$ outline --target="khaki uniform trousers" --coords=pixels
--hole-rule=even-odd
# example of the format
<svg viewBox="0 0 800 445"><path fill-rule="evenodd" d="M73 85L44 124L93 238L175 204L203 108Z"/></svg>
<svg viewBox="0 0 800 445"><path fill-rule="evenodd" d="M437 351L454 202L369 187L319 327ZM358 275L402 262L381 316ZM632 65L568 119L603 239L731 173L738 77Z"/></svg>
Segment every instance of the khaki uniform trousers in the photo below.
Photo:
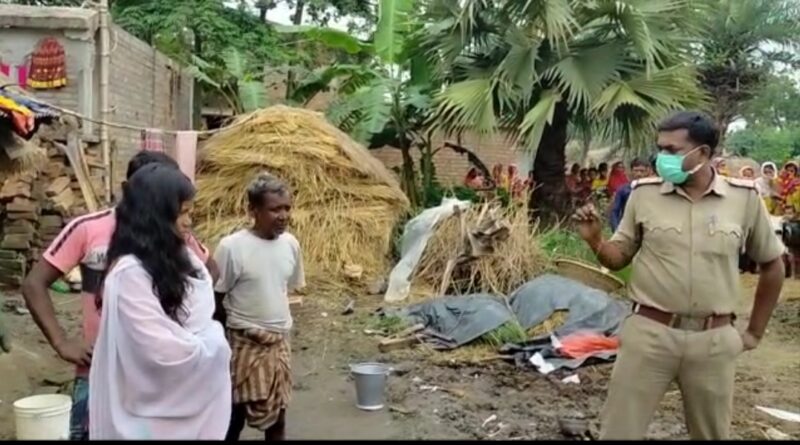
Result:
<svg viewBox="0 0 800 445"><path fill-rule="evenodd" d="M743 350L743 343L737 330L731 325L700 332L674 329L639 315L632 315L625 322L620 335L620 348L610 381L608 394L602 417L601 439L643 439L652 418L670 384L677 380L682 395L687 429L692 439L721 440L729 437L732 414L735 360Z"/></svg>

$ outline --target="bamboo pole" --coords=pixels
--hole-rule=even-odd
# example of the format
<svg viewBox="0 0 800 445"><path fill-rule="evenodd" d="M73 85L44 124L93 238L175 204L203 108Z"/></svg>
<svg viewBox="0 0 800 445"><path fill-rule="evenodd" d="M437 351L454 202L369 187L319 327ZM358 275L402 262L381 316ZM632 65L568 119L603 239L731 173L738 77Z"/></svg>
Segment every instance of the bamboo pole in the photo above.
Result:
<svg viewBox="0 0 800 445"><path fill-rule="evenodd" d="M108 0L99 0L98 6L99 16L100 44L100 64L99 68L100 82L99 81L100 89L99 96L101 116L102 122L108 122L110 117L109 94L110 58L109 23ZM104 180L104 196L107 203L110 203L112 191L112 166L108 126L104 123L100 125L100 139L102 155L102 160L105 171Z"/></svg>

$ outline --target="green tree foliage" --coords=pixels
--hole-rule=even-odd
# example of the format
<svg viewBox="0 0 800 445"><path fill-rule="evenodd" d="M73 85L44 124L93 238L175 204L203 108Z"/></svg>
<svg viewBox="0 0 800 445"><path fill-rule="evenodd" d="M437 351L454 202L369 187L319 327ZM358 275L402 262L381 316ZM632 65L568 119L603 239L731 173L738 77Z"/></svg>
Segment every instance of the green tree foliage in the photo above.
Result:
<svg viewBox="0 0 800 445"><path fill-rule="evenodd" d="M744 104L742 114L749 126L762 127L784 128L788 126L800 125L800 89L797 81L786 75L769 75L768 79L752 99Z"/></svg>
<svg viewBox="0 0 800 445"><path fill-rule="evenodd" d="M301 103L323 90L335 88L336 96L327 111L328 120L370 147L394 146L403 153L402 184L413 205L422 204L411 149L418 146L422 151L423 184L431 185L434 177L429 128L426 124L434 87L429 74L427 61L416 50L422 43L415 38L421 25L412 19L417 0L380 0L378 11L378 22L371 40L365 43L347 34L326 28L308 27L296 27L281 29L285 32L299 34L332 48L345 50L363 61L359 64L335 63L318 69L298 87L291 98Z"/></svg>
<svg viewBox="0 0 800 445"><path fill-rule="evenodd" d="M261 22L245 8L233 8L226 6L224 0L114 0L111 11L115 22L126 30L163 51L172 57L187 64L192 62L192 56L196 56L211 64L225 67L225 54L231 47L257 62L279 64L296 61L298 55L290 54L272 28Z"/></svg>
<svg viewBox="0 0 800 445"><path fill-rule="evenodd" d="M696 74L690 65L690 40L698 37L701 13L690 0L586 0L582 1L546 0L527 2L512 0L427 0L424 7L425 43L429 59L436 64L436 74L449 85L436 97L436 123L448 131L509 132L516 137L520 145L536 152L533 171L539 186L534 193L532 205L563 215L568 211L564 178L565 150L569 123L590 123L603 139L619 140L623 147L636 150L651 145L654 123L672 110L699 104L704 98L697 85Z"/></svg>
<svg viewBox="0 0 800 445"><path fill-rule="evenodd" d="M700 69L703 79L703 84L713 101L712 111L724 135L730 123L742 116L744 104L755 96L770 78L769 74L775 67L776 63L798 67L797 51L800 40L800 2L793 0L713 0L713 10L707 16L707 32L700 42Z"/></svg>
<svg viewBox="0 0 800 445"><path fill-rule="evenodd" d="M796 157L800 156L800 125L796 124L792 126L786 126L781 128L771 127L748 128L731 133L726 142L727 148L738 155L751 157L759 162L773 161L779 164Z"/></svg>

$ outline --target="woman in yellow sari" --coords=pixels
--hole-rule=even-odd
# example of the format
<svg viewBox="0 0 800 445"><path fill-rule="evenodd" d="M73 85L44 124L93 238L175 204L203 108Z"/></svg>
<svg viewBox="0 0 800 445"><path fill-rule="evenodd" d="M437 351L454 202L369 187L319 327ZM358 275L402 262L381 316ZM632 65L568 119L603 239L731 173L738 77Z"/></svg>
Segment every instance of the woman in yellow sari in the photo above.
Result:
<svg viewBox="0 0 800 445"><path fill-rule="evenodd" d="M798 172L799 168L797 162L791 161L785 164L782 172L778 181L780 198L780 207L783 215L793 216L800 214L800 178L798 178Z"/></svg>
<svg viewBox="0 0 800 445"><path fill-rule="evenodd" d="M776 176L777 168L775 164L771 162L766 162L761 165L761 176L755 181L756 189L764 202L770 214L775 215L777 214L779 197L777 180Z"/></svg>

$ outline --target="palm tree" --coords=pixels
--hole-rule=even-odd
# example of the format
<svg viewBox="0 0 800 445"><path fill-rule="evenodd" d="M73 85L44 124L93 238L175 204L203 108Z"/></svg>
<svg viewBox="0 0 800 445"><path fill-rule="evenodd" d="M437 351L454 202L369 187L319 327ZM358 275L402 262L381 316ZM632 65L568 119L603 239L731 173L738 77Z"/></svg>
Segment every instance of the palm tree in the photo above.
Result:
<svg viewBox="0 0 800 445"><path fill-rule="evenodd" d="M689 0L427 0L423 8L425 46L431 61L437 64L436 74L448 84L435 99L435 124L447 131L508 132L521 147L536 151L533 172L539 186L532 195L532 207L541 211L540 216L565 215L570 210L565 187L565 151L569 123L597 129L599 138L618 141L623 148L641 150L650 145L655 122L672 110L700 104L705 99L698 85L696 73L689 62L690 40L699 33L697 4Z"/></svg>
<svg viewBox="0 0 800 445"><path fill-rule="evenodd" d="M715 0L714 13L709 15L707 36L701 40L701 60L700 71L703 78L703 84L714 102L713 114L724 135L730 123L741 116L744 104L763 88L776 62L799 68L800 62L797 52L800 47L800 3L796 0Z"/></svg>

